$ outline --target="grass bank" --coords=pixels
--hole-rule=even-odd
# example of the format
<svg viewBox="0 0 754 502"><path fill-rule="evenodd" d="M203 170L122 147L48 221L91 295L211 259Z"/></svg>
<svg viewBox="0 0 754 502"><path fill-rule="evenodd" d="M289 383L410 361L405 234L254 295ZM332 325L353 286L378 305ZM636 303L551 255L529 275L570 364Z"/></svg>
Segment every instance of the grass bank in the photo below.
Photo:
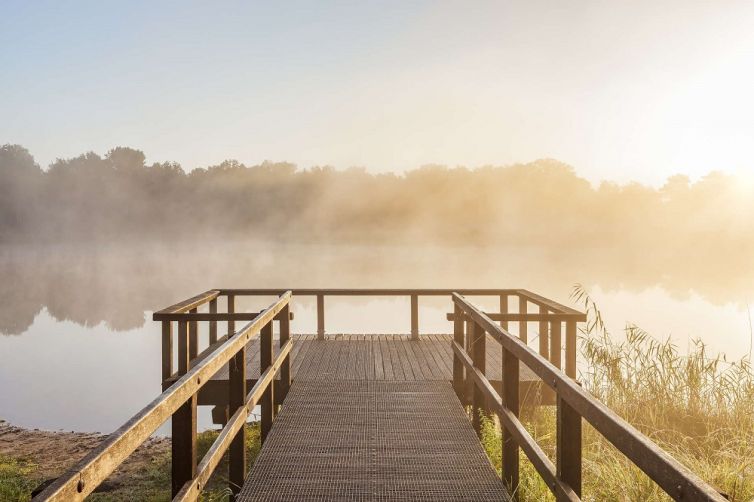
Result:
<svg viewBox="0 0 754 502"><path fill-rule="evenodd" d="M735 501L748 502L754 500L754 372L749 358L729 362L723 355L710 355L703 343L695 340L689 353L683 355L669 340L659 341L635 325L627 325L622 337L613 337L606 330L598 308L582 288L577 287L573 295L583 303L588 314L588 322L580 337L580 380L586 389L702 478ZM672 500L584 421L583 440L583 495L586 500L645 501ZM521 416L526 428L554 461L556 433L554 406L522 410ZM521 454L521 485L518 492L523 501L554 500L525 455ZM490 458L499 471L501 464L501 432L494 421L486 418L483 429L483 443Z"/></svg>
<svg viewBox="0 0 754 502"><path fill-rule="evenodd" d="M126 472L121 473L119 469L108 478L88 499L97 502L134 501L148 501L161 502L170 500L171 483L170 479L171 465L169 442L164 440L154 451L131 456L131 463ZM44 458L35 459L13 456L6 453L0 455L0 502L25 502L30 500L32 491L46 479L60 475L69 465L56 467L51 470L42 465ZM202 500L209 502L229 500L227 480L227 454L216 470L202 495ZM258 454L260 447L260 429L258 423L247 424L247 450L250 468ZM202 458L219 434L216 430L200 432L197 437L198 458ZM75 435L66 433L63 442L77 441ZM48 438L56 433L38 432Z"/></svg>

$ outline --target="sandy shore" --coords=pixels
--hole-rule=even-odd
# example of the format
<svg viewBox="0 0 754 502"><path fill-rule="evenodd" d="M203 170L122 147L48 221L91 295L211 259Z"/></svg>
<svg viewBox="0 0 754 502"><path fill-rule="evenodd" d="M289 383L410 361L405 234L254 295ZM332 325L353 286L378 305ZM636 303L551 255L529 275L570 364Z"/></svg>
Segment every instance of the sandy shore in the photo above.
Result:
<svg viewBox="0 0 754 502"><path fill-rule="evenodd" d="M0 421L0 456L27 461L35 464L34 478L42 482L59 476L104 440L105 434L37 430L18 427ZM162 461L170 450L170 438L157 437L150 439L141 446L98 488L97 492L117 492L126 482L132 486L149 482L150 468L156 461Z"/></svg>

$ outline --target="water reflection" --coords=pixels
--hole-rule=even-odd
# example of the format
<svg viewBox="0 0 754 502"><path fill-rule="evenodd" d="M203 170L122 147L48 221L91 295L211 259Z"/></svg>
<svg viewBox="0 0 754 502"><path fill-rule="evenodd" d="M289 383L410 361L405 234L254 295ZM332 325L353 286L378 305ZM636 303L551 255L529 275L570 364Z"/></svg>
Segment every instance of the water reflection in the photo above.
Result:
<svg viewBox="0 0 754 502"><path fill-rule="evenodd" d="M0 333L13 336L24 333L44 308L57 321L72 321L83 326L95 326L103 322L110 330L121 331L142 327L146 321L145 313L213 287L524 287L566 302L571 287L578 282L608 292L640 293L659 287L678 302L697 297L712 305L745 305L754 287L754 266L735 267L735 274L719 263L705 267L668 258L662 267L650 251L644 256L620 256L613 250L584 250L486 247L480 248L447 247L327 246L241 242L218 242L201 246L189 241L113 248L78 246L25 247L17 246L0 248L0 293L4 300L0 306Z"/></svg>
<svg viewBox="0 0 754 502"><path fill-rule="evenodd" d="M0 417L26 427L93 431L112 431L159 392L160 350L159 326L150 320L150 312L212 287L525 287L567 304L572 286L579 281L592 290L614 332L619 331L625 321L634 321L659 337L672 336L682 348L691 337L701 337L714 349L738 358L749 351L750 342L745 304L753 268L746 268L735 281L701 268L696 274L681 263L670 264L662 274L653 255L627 257L599 251L561 251L526 248L463 248L287 245L259 242L217 242L200 246L189 241L113 248L74 246L0 248L0 332L8 336L0 337ZM408 300L360 297L328 300L326 318L329 332L343 332L362 327L373 332L408 332L409 308ZM448 298L426 299L420 301L420 328L425 332L450 331L443 314L450 309ZM312 299L295 298L293 331L313 331L316 324ZM270 298L260 298L239 307L252 309L269 302ZM481 307L496 309L493 298ZM211 423L205 409L204 426Z"/></svg>

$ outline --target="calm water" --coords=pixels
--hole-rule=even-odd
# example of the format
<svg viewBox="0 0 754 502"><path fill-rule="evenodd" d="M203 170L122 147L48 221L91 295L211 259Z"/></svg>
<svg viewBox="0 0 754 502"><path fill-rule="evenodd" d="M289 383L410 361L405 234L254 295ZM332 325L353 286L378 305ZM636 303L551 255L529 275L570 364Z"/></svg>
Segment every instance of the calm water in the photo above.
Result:
<svg viewBox="0 0 754 502"><path fill-rule="evenodd" d="M619 335L626 322L633 322L661 339L669 336L684 350L693 338L700 338L714 351L721 351L736 359L750 352L751 342L747 302L753 296L746 286L754 281L739 280L734 288L714 275L669 269L660 274L614 257L612 263L600 252L551 253L535 249L510 248L480 249L464 248L286 245L268 243L226 242L202 246L190 242L106 248L101 246L0 247L1 299L0 312L0 418L21 426L54 429L110 432L160 392L160 327L150 319L152 311L214 287L523 287L578 308L569 298L574 283L583 283L596 300L612 332ZM407 333L409 324L408 299L344 298L328 301L326 315L328 332L366 331L388 333ZM451 309L448 298L420 299L420 328L426 332L451 332L443 314ZM316 324L314 306L309 299L294 299L294 332L313 332ZM271 301L268 297L241 303L239 309L257 309ZM496 300L477 299L482 306L497 311ZM202 426L210 425L208 409L199 416Z"/></svg>

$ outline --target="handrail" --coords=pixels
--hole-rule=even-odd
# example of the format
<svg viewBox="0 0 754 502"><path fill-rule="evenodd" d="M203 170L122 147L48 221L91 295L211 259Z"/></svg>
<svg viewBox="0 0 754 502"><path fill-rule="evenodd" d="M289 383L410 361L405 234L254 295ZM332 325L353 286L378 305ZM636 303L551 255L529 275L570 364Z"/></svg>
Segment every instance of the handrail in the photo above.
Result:
<svg viewBox="0 0 754 502"><path fill-rule="evenodd" d="M725 500L716 490L668 454L648 438L565 375L559 369L520 340L501 327L458 293L453 293L453 302L480 330L489 334L503 346L504 361L514 362L517 374L518 361L522 362L556 392L558 399L558 440L559 448L567 438L562 438L563 414L575 412L577 420L584 418L612 444L671 496L676 499L721 501ZM470 371L475 385L491 399L505 426L535 465L546 481L550 478L551 468L531 446L527 438L522 436L516 409L512 412L479 371ZM467 368L471 361L458 352L463 351L456 339L453 345L456 355ZM580 425L576 424L579 444L578 461L580 467ZM556 471L570 468L559 460ZM578 487L570 487L580 494L580 473L578 473ZM564 495L552 485L547 484L556 495ZM518 378L507 385L514 385L517 393ZM516 478L518 471L516 454Z"/></svg>
<svg viewBox="0 0 754 502"><path fill-rule="evenodd" d="M287 291L281 295L279 299L262 312L251 322L242 328L208 356L188 371L172 385L118 429L107 437L101 444L38 495L34 500L59 501L83 500L90 493L177 410L196 394L201 387L224 365L228 363L248 342L252 335L256 336L267 325L290 303L291 292Z"/></svg>
<svg viewBox="0 0 754 502"><path fill-rule="evenodd" d="M178 501L196 500L225 453L228 449L232 440L245 424L248 416L260 400L288 356L292 348L292 340L284 343L275 359L274 363L263 372L246 397L244 403L231 417L221 431L197 467L197 473L195 477L185 483L173 500Z"/></svg>

